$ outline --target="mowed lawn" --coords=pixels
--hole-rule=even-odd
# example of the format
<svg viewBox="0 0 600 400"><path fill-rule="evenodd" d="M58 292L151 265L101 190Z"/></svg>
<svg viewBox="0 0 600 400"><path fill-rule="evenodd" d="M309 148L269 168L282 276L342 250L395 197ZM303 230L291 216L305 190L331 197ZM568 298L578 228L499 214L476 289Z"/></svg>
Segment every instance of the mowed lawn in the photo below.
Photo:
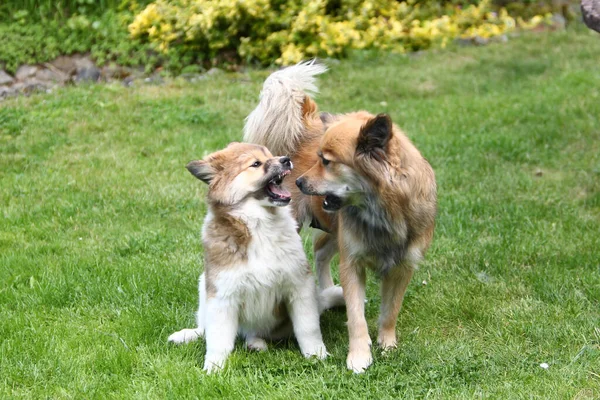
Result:
<svg viewBox="0 0 600 400"><path fill-rule="evenodd" d="M584 30L530 34L481 48L458 48L407 56L355 54L348 60L329 64L332 70L320 79L320 109L340 113L359 109L389 113L435 167L439 189L439 211L435 241L409 288L398 322L399 347L387 355L374 346L374 364L364 375L354 375L345 368L348 341L343 310L330 310L321 318L324 339L331 355L325 362L302 359L295 341L272 343L267 353L249 353L239 341L224 373L211 376L203 374L204 340L180 348L166 343L169 333L193 325L197 301L197 280L202 268L200 230L205 211L205 187L185 170L185 164L241 138L243 120L256 103L261 84L270 71L218 75L195 83L179 80L160 86L142 84L130 89L117 84L62 88L53 93L0 102L0 398L258 398L281 399L401 398L596 399L600 397L600 36ZM378 282L369 276L367 314L371 336L375 339L379 303ZM310 255L310 234L304 233L306 248Z"/></svg>

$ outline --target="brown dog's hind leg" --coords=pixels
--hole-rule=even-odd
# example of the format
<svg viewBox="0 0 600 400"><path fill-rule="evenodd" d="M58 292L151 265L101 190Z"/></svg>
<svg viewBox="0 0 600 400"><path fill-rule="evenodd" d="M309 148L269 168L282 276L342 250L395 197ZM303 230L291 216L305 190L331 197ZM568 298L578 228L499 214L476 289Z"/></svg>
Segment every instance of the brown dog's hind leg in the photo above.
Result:
<svg viewBox="0 0 600 400"><path fill-rule="evenodd" d="M382 279L381 294L381 304L379 324L378 343L383 349L390 349L396 347L396 334L395 330L398 315L402 305L405 292L414 272L413 266L405 265L400 265L390 270L388 274Z"/></svg>
<svg viewBox="0 0 600 400"><path fill-rule="evenodd" d="M332 235L322 231L315 230L313 236L313 244L315 265L319 283L319 291L321 291L335 285L334 284L331 273L330 263L333 257L337 252L337 239Z"/></svg>

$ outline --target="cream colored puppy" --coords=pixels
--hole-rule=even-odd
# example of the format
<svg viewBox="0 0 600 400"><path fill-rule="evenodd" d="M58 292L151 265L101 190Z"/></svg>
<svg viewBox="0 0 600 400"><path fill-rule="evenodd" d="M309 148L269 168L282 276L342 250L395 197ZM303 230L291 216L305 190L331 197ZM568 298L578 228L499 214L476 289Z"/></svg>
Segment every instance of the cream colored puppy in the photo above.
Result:
<svg viewBox="0 0 600 400"><path fill-rule="evenodd" d="M289 157L273 157L265 147L249 144L232 143L225 149L209 155L203 160L189 162L187 168L197 178L208 184L208 212L205 219L202 234L206 269L199 281L199 308L196 315L197 328L184 329L171 335L168 340L175 343L188 343L205 334L207 347L204 368L208 373L222 368L233 347L237 335L243 336L249 349L265 350L267 346L264 339L275 339L295 334L302 353L305 357L315 356L322 359L328 355L322 339L319 322L320 311L336 305L344 305L341 287L332 287L318 294L297 230L296 222L287 206L291 199L290 193L280 185L293 168Z"/></svg>

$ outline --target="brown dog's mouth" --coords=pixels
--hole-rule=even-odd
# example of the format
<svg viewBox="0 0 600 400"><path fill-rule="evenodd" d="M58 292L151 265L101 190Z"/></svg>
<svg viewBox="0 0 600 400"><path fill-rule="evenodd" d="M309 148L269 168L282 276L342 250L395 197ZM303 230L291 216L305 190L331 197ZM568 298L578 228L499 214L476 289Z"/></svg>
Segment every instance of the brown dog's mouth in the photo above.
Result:
<svg viewBox="0 0 600 400"><path fill-rule="evenodd" d="M277 205L287 205L291 200L291 193L281 185L285 176L291 172L288 169L275 176L269 181L265 187L266 194L271 202Z"/></svg>
<svg viewBox="0 0 600 400"><path fill-rule="evenodd" d="M341 198L335 195L331 194L327 194L324 199L322 205L324 210L327 211L335 211L339 210L342 206L343 202Z"/></svg>

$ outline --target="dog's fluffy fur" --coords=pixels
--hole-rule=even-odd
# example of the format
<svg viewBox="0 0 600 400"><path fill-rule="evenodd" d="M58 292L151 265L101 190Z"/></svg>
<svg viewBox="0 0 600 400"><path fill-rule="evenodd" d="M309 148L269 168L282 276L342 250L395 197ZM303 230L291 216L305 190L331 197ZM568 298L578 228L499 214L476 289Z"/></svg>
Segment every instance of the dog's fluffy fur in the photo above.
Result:
<svg viewBox="0 0 600 400"><path fill-rule="evenodd" d="M396 347L395 325L407 286L417 265L424 255L433 237L436 208L436 184L433 170L417 149L386 114L374 115L364 111L338 115L320 113L307 91L316 91L315 76L325 71L325 67L308 62L275 72L265 82L258 106L249 116L245 128L245 141L263 145L279 154L289 154L295 166L291 177L296 180L296 188L291 180L287 185L292 194L294 214L300 224L309 223L325 232L316 235L314 242L315 257L321 291L333 286L329 265L335 252L340 252L340 278L347 309L350 341L346 367L356 372L363 372L371 363L370 339L364 314L366 267L374 271L381 279L381 312L379 323L378 343L385 349Z"/></svg>
<svg viewBox="0 0 600 400"><path fill-rule="evenodd" d="M279 338L295 334L303 356L325 358L327 354L321 335L318 312L330 307L343 304L341 288L334 287L318 296L315 284L289 206L290 194L280 186L283 178L293 167L288 157L272 157L266 148L257 145L236 143L208 156L203 160L189 162L187 168L194 176L208 184L208 212L205 219L202 234L205 258L205 270L199 281L199 308L196 316L197 328L184 329L171 335L168 340L175 343L188 343L205 334L207 346L204 369L209 372L222 368L238 334L244 337L249 349L266 350L265 338Z"/></svg>

